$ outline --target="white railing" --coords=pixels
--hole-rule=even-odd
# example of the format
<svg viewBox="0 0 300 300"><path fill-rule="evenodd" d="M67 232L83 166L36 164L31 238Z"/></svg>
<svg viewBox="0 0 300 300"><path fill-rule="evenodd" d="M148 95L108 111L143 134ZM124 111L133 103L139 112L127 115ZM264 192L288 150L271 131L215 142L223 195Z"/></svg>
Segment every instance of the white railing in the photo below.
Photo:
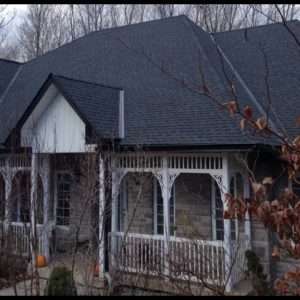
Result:
<svg viewBox="0 0 300 300"><path fill-rule="evenodd" d="M203 281L208 284L221 285L225 284L226 278L224 261L224 247L222 241L215 241L195 240L171 237L169 245L170 246L168 262L171 276L173 278L189 280L199 282ZM164 275L164 268L166 261L166 257L164 254L164 240L163 236L128 233L125 238L123 233L117 232L115 233L109 233L109 242L110 246L113 238L117 249L116 264L118 268L128 272L141 273L152 275Z"/></svg>
<svg viewBox="0 0 300 300"><path fill-rule="evenodd" d="M8 242L12 252L14 254L29 256L30 254L30 223L13 222L9 225L7 224L3 225L8 228L6 229L8 236L4 237L7 242ZM42 253L43 245L43 236L42 238L43 230L43 225L38 224L37 227L37 233L38 245L39 253Z"/></svg>
<svg viewBox="0 0 300 300"><path fill-rule="evenodd" d="M246 264L245 256L245 252L248 248L248 246L246 242L241 240L237 241L232 241L232 249L231 249L233 264L232 263L231 277L233 284L237 283L243 278L245 274Z"/></svg>

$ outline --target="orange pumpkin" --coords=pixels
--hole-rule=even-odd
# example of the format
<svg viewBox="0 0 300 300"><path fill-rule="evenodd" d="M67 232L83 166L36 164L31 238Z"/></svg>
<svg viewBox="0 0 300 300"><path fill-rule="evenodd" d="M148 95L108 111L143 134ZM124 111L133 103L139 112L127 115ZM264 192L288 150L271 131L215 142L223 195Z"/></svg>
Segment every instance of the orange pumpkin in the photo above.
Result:
<svg viewBox="0 0 300 300"><path fill-rule="evenodd" d="M99 265L97 262L94 266L94 277L99 277Z"/></svg>
<svg viewBox="0 0 300 300"><path fill-rule="evenodd" d="M40 267L45 267L46 265L46 259L45 255L38 255L37 258L37 266Z"/></svg>

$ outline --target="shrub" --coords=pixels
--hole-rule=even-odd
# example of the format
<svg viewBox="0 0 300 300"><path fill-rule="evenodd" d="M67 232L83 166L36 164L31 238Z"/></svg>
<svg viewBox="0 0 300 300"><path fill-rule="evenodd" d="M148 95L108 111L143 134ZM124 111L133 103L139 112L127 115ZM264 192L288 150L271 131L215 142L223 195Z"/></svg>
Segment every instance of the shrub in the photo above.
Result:
<svg viewBox="0 0 300 300"><path fill-rule="evenodd" d="M62 266L59 266L54 268L50 276L49 283L48 281L48 286L45 291L45 295L50 296L72 296L77 295L76 287L75 284L71 271L69 271L66 267Z"/></svg>
<svg viewBox="0 0 300 300"><path fill-rule="evenodd" d="M247 268L248 274L252 282L254 289L256 290L258 295L269 295L269 291L268 287L267 276L268 275L263 272L263 267L260 262L259 258L256 254L256 253L250 250L246 250L245 254L247 261Z"/></svg>

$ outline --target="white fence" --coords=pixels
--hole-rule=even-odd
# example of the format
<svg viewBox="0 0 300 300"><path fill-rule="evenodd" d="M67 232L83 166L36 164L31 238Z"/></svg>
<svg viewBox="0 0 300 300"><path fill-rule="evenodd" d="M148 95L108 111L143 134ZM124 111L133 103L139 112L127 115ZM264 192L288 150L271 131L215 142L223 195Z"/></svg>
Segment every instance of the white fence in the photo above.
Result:
<svg viewBox="0 0 300 300"><path fill-rule="evenodd" d="M4 243L7 243L11 250L13 254L29 256L31 251L30 248L30 234L31 229L29 223L13 222L10 225L4 224L3 236L0 238L4 239ZM43 245L43 225L37 224L37 238L39 253L42 253Z"/></svg>
<svg viewBox="0 0 300 300"><path fill-rule="evenodd" d="M211 284L223 286L228 278L228 274L225 274L225 268L224 245L222 241L191 240L191 239L171 237L169 245L169 256L168 263L171 277L174 278L201 282L203 279L207 284ZM109 233L109 245L114 237L117 251L116 262L118 268L128 272L140 273L152 275L163 275L166 262L166 257L164 253L164 240L163 236L128 233L125 238L123 232L117 232L113 233ZM246 244L242 243L233 242L232 257L234 264L231 269L231 276L233 284L243 279Z"/></svg>

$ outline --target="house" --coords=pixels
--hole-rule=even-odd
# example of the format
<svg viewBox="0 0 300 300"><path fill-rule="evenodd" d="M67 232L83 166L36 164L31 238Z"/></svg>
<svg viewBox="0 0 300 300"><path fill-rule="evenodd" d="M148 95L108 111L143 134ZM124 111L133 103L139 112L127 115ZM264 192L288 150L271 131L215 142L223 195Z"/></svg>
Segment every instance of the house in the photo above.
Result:
<svg viewBox="0 0 300 300"><path fill-rule="evenodd" d="M282 175L272 189L274 196L288 180L286 173L281 174L281 164L269 148L279 146L278 141L240 130L239 121L231 118L203 93L202 88L204 82L213 95L226 103L233 97L228 81L233 81L241 108L250 104L256 116L268 115L271 126L292 136L296 133L295 121L300 109L300 89L298 80L300 57L294 40L281 23L212 34L204 31L183 15L160 20L94 32L25 63L0 60L0 135L1 149L0 164L1 214L5 224L24 238L19 246L27 253L32 252L32 244L25 238L28 228L39 235L39 253L44 253L49 261L54 252L53 239L57 252L71 248L76 226L80 224L77 242L82 243L96 238L101 275L117 267L135 273L148 272L154 275L160 272L166 276L194 280L202 274L207 283L223 286L230 292L243 277L245 249L253 249L259 256L270 279L284 272L287 262L273 263L271 259L272 236L257 220L248 218L244 223L224 219L224 194L227 190L237 196L250 196L249 171L259 178ZM96 154L97 177L97 191L89 197L97 200L83 213L84 199L82 189L86 192L87 182L80 183L85 174L79 166L86 154ZM299 21L292 21L287 24L299 35ZM91 164L86 161L85 172L91 171ZM248 169L241 160L247 161Z"/></svg>

